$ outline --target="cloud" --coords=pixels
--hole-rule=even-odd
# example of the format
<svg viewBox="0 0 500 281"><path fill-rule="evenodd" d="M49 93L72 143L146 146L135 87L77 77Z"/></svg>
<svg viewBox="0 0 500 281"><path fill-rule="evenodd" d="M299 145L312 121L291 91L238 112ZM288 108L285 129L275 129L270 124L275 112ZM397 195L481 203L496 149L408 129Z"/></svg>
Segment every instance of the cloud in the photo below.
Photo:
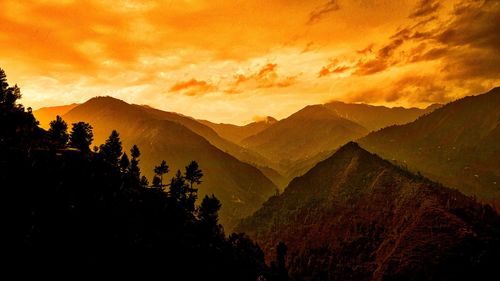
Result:
<svg viewBox="0 0 500 281"><path fill-rule="evenodd" d="M217 91L217 87L214 85L206 81L200 80L193 79L186 81L182 81L175 84L170 88L170 92L181 92L188 96L193 96L202 95L211 92Z"/></svg>
<svg viewBox="0 0 500 281"><path fill-rule="evenodd" d="M440 8L440 4L438 1L434 0L420 0L413 11L409 16L409 18L411 18L424 17L434 13Z"/></svg>
<svg viewBox="0 0 500 281"><path fill-rule="evenodd" d="M322 5L315 8L309 15L308 24L313 24L317 22L322 19L325 15L338 10L340 9L340 7L337 0L330 0L328 1Z"/></svg>
<svg viewBox="0 0 500 281"><path fill-rule="evenodd" d="M282 78L278 75L277 70L278 65L275 63L267 63L255 72L251 72L248 74L239 74L234 76L235 79L230 88L225 91L227 93L239 93L243 91L239 88L242 87L245 89L253 89L268 88L277 87L282 88L291 86L297 82L297 76L287 76Z"/></svg>
<svg viewBox="0 0 500 281"><path fill-rule="evenodd" d="M328 65L324 66L323 67L318 73L318 77L321 77L326 76L332 74L338 74L343 73L351 69L353 67L344 64L340 64L339 60L335 59L333 59Z"/></svg>

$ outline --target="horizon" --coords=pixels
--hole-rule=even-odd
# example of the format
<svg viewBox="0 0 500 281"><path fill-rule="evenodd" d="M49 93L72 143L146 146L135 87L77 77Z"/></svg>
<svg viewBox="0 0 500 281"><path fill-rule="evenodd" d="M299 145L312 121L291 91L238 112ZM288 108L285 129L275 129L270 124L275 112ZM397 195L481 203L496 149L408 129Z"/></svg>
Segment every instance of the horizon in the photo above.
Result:
<svg viewBox="0 0 500 281"><path fill-rule="evenodd" d="M263 4L258 2L210 1L198 0L167 2L124 1L114 6L104 1L81 2L68 0L28 1L22 3L6 0L0 13L0 66L6 71L10 81L22 88L23 103L35 109L83 102L95 96L111 96L132 104L146 104L155 108L213 122L242 125L265 116L283 119L308 105L325 103L333 100L391 107L424 108L435 103L443 104L465 96L483 93L500 84L500 55L497 51L498 36L496 30L500 7L489 1L456 0L451 1L415 0L393 1L364 1L318 0L307 2L274 0Z"/></svg>

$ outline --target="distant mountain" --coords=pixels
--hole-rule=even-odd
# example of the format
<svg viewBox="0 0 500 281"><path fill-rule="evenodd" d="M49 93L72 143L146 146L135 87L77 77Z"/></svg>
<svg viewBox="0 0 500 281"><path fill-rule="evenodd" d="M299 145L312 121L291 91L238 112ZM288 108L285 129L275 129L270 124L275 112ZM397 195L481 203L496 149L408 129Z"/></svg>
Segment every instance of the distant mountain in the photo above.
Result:
<svg viewBox="0 0 500 281"><path fill-rule="evenodd" d="M312 157L324 151L330 151L350 140L356 139L365 135L368 131L362 126L354 122L341 117L323 105L308 106L286 118L275 123L268 128L255 135L248 137L242 141L242 145L248 148L256 151L267 158L279 163L283 166L287 167L295 162Z"/></svg>
<svg viewBox="0 0 500 281"><path fill-rule="evenodd" d="M75 103L74 104L58 106L48 107L44 107L33 111L33 114L35 117L39 122L41 127L46 129L49 127L49 123L54 120L55 120L57 115L58 115L62 116L75 107L79 105Z"/></svg>
<svg viewBox="0 0 500 281"><path fill-rule="evenodd" d="M260 244L267 256L275 256L274 246L282 240L288 246L288 258L287 263L292 280L378 280L488 280L497 273L497 264L500 257L500 218L491 207L482 205L457 191L442 186L398 167L361 148L355 143L349 142L328 159L318 164L304 175L293 180L281 195L271 197L254 215L243 220L235 230L247 233Z"/></svg>
<svg viewBox="0 0 500 281"><path fill-rule="evenodd" d="M333 111L343 118L348 119L361 125L371 131L377 130L388 126L408 123L413 121L422 115L431 112L442 105L438 104L434 104L424 109L396 107L391 108L383 106L377 106L362 104L345 103L338 101L327 103L324 106Z"/></svg>
<svg viewBox="0 0 500 281"><path fill-rule="evenodd" d="M164 159L169 164L171 172L167 175L172 176L177 169L182 169L192 160L196 160L205 173L204 181L199 192L202 196L213 193L222 201L221 219L226 228L230 229L234 222L256 210L270 195L274 194L276 186L256 168L240 161L216 147L199 134L207 134L211 132L201 132L204 125L197 125L195 121L179 115L163 112L137 105L130 105L120 100L108 97L98 97L76 107L62 117L69 123L83 121L89 122L94 128L95 144L101 144L108 137L112 129L116 129L120 134L124 148L129 149L133 144L137 144L141 150L141 170L151 179L153 167Z"/></svg>
<svg viewBox="0 0 500 281"><path fill-rule="evenodd" d="M222 137L212 128L193 118L176 113L163 111L161 110L155 109L149 106L141 106L156 119L167 120L181 124L197 134L203 137L213 145L221 150L230 154L240 160L244 162L252 164L255 166L261 166L265 167L273 165L269 160L254 151L244 148L236 144L229 140Z"/></svg>
<svg viewBox="0 0 500 281"><path fill-rule="evenodd" d="M431 179L439 181L446 185L456 187L465 193L493 203L500 207L500 88L495 88L487 93L480 95L466 97L443 106L409 124L389 127L370 134L360 140L360 144L368 150L376 153L387 159L396 161L403 165L407 165L411 169L420 172Z"/></svg>
<svg viewBox="0 0 500 281"><path fill-rule="evenodd" d="M272 117L267 116L264 120L253 122L243 126L239 126L231 124L217 123L213 123L209 121L205 120L200 120L198 121L208 126L214 130L222 137L235 143L240 143L244 139L248 137L256 134L271 126L278 121Z"/></svg>

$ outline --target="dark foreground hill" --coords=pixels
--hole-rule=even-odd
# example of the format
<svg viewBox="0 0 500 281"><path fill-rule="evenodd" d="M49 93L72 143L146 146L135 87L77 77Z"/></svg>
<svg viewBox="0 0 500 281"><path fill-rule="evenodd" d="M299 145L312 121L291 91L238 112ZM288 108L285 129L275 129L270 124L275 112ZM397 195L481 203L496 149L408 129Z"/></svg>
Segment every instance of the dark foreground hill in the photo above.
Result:
<svg viewBox="0 0 500 281"><path fill-rule="evenodd" d="M30 279L35 276L39 279L97 279L102 278L151 280L155 279L176 280L270 280L286 280L286 271L269 268L264 262L263 253L257 245L243 235L235 234L226 237L217 217L221 202L214 196L206 196L196 205L197 189L203 176L194 162L170 180L168 186L148 185L141 175L138 164L141 160L139 150L135 148L129 162L122 152L122 146L115 132L97 152L90 151L91 130L83 123L72 128L69 144L64 123L60 119L47 131L39 128L31 112L16 102L21 97L18 86L9 87L4 72L0 68L0 177L2 217L2 233L0 241L2 268L0 275L3 279Z"/></svg>
<svg viewBox="0 0 500 281"><path fill-rule="evenodd" d="M226 228L230 229L237 220L252 213L270 196L275 192L276 186L256 168L239 160L227 153L222 151L213 145L199 134L192 131L217 134L207 127L189 118L140 106L128 104L120 100L108 97L99 97L90 100L76 107L63 116L68 123L83 121L90 123L94 129L94 138L96 143L102 143L109 135L111 129L116 129L119 133L125 148L129 148L135 143L141 148L142 154L141 165L145 174L151 179L154 166L158 165L162 160L166 160L173 174L176 170L181 169L191 160L195 158L206 173L203 186L198 190L202 196L213 193L222 201L221 220ZM181 120L176 123L175 118ZM185 126L183 123L187 123L193 121ZM190 130L187 126L194 128Z"/></svg>
<svg viewBox="0 0 500 281"><path fill-rule="evenodd" d="M237 229L247 233L261 245L268 256L274 255L273 245L283 240L288 247L289 255L287 262L292 280L451 280L492 280L490 274L498 274L500 222L498 216L491 207L480 204L459 192L412 174L368 152L351 142L339 149L333 156L318 164L303 176L294 179L281 195L272 197L252 216L243 220Z"/></svg>
<svg viewBox="0 0 500 281"><path fill-rule="evenodd" d="M409 124L389 127L370 134L359 141L364 148L380 155L386 159L393 160L408 166L411 170L419 171L426 176L450 186L456 187L467 194L476 196L480 199L500 206L500 88L495 88L487 93L475 96L469 96L445 105Z"/></svg>

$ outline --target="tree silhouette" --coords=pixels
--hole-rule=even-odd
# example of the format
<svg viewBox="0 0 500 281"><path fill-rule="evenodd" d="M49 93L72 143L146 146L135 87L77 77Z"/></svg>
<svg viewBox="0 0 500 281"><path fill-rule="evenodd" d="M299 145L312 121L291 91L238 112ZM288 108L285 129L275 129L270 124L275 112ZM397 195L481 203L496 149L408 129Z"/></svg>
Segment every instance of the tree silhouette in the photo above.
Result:
<svg viewBox="0 0 500 281"><path fill-rule="evenodd" d="M139 158L141 154L139 148L135 145L134 144L130 150L130 154L131 156L129 172L133 180L138 181L139 181L141 172L140 171L139 162Z"/></svg>
<svg viewBox="0 0 500 281"><path fill-rule="evenodd" d="M155 176L156 175L159 179L159 186L162 187L163 187L163 175L169 172L169 167L164 159L162 161L158 167L157 165L154 169ZM157 186L157 184L155 184L155 179L153 179L153 185Z"/></svg>
<svg viewBox="0 0 500 281"><path fill-rule="evenodd" d="M201 183L201 178L203 177L203 173L199 167L197 162L196 161L192 161L189 165L185 167L185 178L188 182L190 184L190 188L193 188L194 183L199 184Z"/></svg>
<svg viewBox="0 0 500 281"><path fill-rule="evenodd" d="M147 178L144 176L142 176L140 180L140 186L145 187L149 186L149 182Z"/></svg>
<svg viewBox="0 0 500 281"><path fill-rule="evenodd" d="M206 195L203 199L198 211L198 215L201 221L209 223L211 225L218 225L218 212L221 208L221 204L219 200L212 194L210 197Z"/></svg>
<svg viewBox="0 0 500 281"><path fill-rule="evenodd" d="M16 101L22 97L19 87L15 85L12 87L10 87L7 81L7 77L5 72L4 70L0 68L0 104L7 108L14 108L16 104Z"/></svg>
<svg viewBox="0 0 500 281"><path fill-rule="evenodd" d="M72 130L70 134L70 141L69 145L74 148L78 149L83 152L86 153L90 151L89 147L93 140L93 136L92 127L90 124L84 122L72 123Z"/></svg>
<svg viewBox="0 0 500 281"><path fill-rule="evenodd" d="M123 173L125 173L129 171L130 163L129 159L126 153L123 153L121 159L120 157L119 165L122 172Z"/></svg>
<svg viewBox="0 0 500 281"><path fill-rule="evenodd" d="M122 154L122 144L120 139L119 134L116 130L113 130L108 138L105 142L105 143L100 146L99 152L102 156L104 160L114 167L118 167L119 165L119 160Z"/></svg>
<svg viewBox="0 0 500 281"><path fill-rule="evenodd" d="M50 123L50 127L48 131L49 137L53 146L58 149L61 149L66 147L69 139L69 135L67 131L68 127L66 122L60 117L62 116L57 115L55 120L51 121Z"/></svg>

